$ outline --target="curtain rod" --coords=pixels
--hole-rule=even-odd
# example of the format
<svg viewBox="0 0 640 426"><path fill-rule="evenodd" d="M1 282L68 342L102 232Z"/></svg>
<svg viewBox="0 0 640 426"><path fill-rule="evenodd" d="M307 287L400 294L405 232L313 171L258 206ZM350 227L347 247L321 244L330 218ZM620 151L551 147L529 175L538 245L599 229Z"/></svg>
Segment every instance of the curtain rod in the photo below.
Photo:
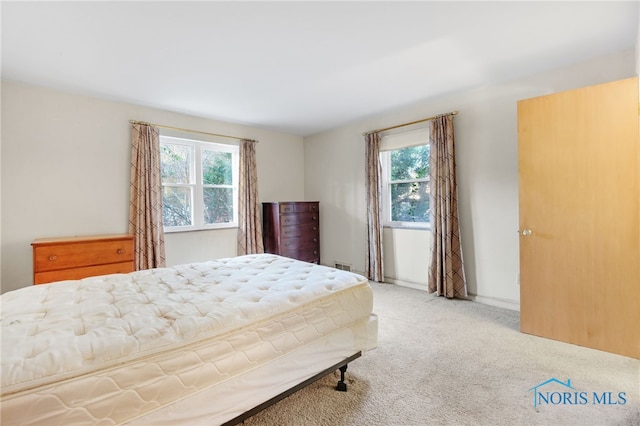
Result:
<svg viewBox="0 0 640 426"><path fill-rule="evenodd" d="M129 119L129 123L134 124L150 125L151 126L180 131L207 135L228 138L240 140L246 140L251 142L258 143L258 140L250 139L234 136L213 133L194 130L165 125L157 124L142 121L130 120Z"/></svg>
<svg viewBox="0 0 640 426"><path fill-rule="evenodd" d="M384 128L371 131L363 133L364 136L369 134L382 132L394 129L424 122L431 121L437 118L444 116L452 115L456 115L460 112L456 111L451 112L442 114L414 121Z"/></svg>

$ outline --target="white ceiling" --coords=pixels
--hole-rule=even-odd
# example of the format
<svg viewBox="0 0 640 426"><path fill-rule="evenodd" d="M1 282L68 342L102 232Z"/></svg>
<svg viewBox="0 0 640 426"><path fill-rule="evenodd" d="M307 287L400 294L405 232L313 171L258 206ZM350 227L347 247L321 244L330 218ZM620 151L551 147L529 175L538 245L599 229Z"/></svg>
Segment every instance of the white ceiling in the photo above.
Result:
<svg viewBox="0 0 640 426"><path fill-rule="evenodd" d="M364 2L360 1L342 2L177 2L155 1L131 2L2 2L2 78L216 119L258 126L301 135L308 135L426 99L479 86L511 80L634 47L637 41L639 6L638 0L622 2L518 2Z"/></svg>

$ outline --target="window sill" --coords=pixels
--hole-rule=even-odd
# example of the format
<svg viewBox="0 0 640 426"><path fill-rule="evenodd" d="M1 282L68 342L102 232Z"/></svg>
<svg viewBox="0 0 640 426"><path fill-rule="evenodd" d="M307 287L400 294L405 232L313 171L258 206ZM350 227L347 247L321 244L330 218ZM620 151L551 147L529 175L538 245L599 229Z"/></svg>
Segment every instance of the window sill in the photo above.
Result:
<svg viewBox="0 0 640 426"><path fill-rule="evenodd" d="M385 224L382 228L399 229L412 230L427 231L431 231L431 229L430 225L425 225L427 226L421 225L415 225L395 224Z"/></svg>
<svg viewBox="0 0 640 426"><path fill-rule="evenodd" d="M230 229L237 229L239 225L233 224L226 226L221 226L202 228L196 228L174 229L164 229L164 234L186 233L191 232L210 231Z"/></svg>

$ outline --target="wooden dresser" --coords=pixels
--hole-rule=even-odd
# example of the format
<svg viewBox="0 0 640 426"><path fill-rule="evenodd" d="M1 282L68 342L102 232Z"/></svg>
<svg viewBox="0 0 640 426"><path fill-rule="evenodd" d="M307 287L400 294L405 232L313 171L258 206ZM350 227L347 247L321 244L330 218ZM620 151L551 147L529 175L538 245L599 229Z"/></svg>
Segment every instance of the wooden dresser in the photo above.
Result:
<svg viewBox="0 0 640 426"><path fill-rule="evenodd" d="M135 270L134 259L134 236L125 234L112 234L76 237L69 237L46 239L38 239L33 241L34 284L41 284L64 280L72 280L101 275L116 273L127 273Z"/></svg>
<svg viewBox="0 0 640 426"><path fill-rule="evenodd" d="M319 204L320 202L272 202L263 204L263 231L265 252L319 264L320 260Z"/></svg>

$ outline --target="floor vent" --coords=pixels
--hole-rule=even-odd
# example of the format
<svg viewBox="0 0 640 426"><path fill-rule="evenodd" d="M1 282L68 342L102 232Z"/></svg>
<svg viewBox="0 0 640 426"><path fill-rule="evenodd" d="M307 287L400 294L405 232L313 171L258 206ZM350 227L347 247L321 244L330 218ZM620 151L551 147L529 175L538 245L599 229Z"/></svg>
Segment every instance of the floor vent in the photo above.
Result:
<svg viewBox="0 0 640 426"><path fill-rule="evenodd" d="M334 268L337 269L345 271L351 271L351 265L349 264L337 262L334 262Z"/></svg>

